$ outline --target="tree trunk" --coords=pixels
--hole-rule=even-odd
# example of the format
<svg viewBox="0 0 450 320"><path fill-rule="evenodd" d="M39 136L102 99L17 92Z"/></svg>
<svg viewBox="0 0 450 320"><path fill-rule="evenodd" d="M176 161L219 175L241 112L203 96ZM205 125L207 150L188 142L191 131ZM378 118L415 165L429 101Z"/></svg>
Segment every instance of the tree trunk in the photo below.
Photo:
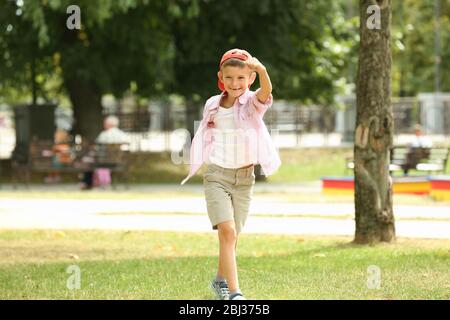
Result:
<svg viewBox="0 0 450 320"><path fill-rule="evenodd" d="M391 0L360 0L360 38L359 61L357 77L357 111L354 152L355 166L355 211L356 229L354 241L358 243L374 243L382 241L387 242L395 240L395 228L392 204L392 180L389 174L389 160L393 137L393 113L390 99L391 93L391 61L390 38L391 10ZM369 29L366 23L369 16L366 9L374 4L379 6L381 15L381 29Z"/></svg>
<svg viewBox="0 0 450 320"><path fill-rule="evenodd" d="M96 89L95 85L75 79L71 80L65 79L65 87L67 88L73 108L74 114L74 132L81 135L83 139L87 139L89 142L93 142L98 135L102 131L103 123L103 119L101 101L101 93Z"/></svg>

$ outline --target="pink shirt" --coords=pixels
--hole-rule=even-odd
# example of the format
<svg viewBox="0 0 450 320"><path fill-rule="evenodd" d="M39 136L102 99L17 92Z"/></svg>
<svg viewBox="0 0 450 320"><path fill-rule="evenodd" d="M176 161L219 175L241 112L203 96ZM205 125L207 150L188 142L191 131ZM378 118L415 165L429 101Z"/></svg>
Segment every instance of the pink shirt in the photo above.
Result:
<svg viewBox="0 0 450 320"><path fill-rule="evenodd" d="M265 103L261 103L258 99L256 95L259 89L255 92L248 90L235 100L234 107L234 120L237 128L243 132L250 141L249 145L254 146L250 152L256 153L252 159L256 159L256 164L260 164L263 171L264 175L271 175L278 169L281 164L278 152L263 120L263 117L268 108L272 105L273 101L272 94ZM218 111L219 106L223 93L212 97L206 101L203 113L203 117L192 141L190 152L190 168L188 176L181 182L181 186L198 171L202 165L208 161L213 139L212 129L214 126L214 116Z"/></svg>

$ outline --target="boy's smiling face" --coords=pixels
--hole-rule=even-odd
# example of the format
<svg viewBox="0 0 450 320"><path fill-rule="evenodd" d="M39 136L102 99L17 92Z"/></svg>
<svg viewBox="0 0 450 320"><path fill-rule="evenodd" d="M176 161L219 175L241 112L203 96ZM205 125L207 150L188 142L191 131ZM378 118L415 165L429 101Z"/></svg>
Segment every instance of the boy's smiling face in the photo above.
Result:
<svg viewBox="0 0 450 320"><path fill-rule="evenodd" d="M236 98L243 94L247 89L255 80L256 74L250 70L248 66L243 67L237 66L224 66L222 70L218 72L218 76L222 81L224 85L225 89L228 93L229 97Z"/></svg>

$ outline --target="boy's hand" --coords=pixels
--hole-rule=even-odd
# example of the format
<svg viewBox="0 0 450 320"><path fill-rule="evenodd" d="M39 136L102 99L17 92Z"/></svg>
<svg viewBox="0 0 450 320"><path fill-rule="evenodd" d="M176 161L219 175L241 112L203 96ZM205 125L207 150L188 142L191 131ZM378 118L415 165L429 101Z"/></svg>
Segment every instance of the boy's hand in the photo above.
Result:
<svg viewBox="0 0 450 320"><path fill-rule="evenodd" d="M247 63L247 64L251 71L260 72L265 70L266 69L265 67L257 58L253 57L245 62Z"/></svg>
<svg viewBox="0 0 450 320"><path fill-rule="evenodd" d="M269 98L272 91L272 86L269 75L268 74L266 68L257 58L254 57L250 59L246 61L246 62L248 66L252 72L257 72L257 73L259 77L260 85L260 89L257 94L257 98L261 103L265 103L268 99Z"/></svg>

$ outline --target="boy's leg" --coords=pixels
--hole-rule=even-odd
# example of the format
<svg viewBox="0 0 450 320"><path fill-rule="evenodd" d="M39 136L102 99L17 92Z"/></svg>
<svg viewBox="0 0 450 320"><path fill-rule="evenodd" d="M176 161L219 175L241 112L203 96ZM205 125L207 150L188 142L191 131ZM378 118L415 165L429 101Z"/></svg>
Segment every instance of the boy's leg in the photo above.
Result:
<svg viewBox="0 0 450 320"><path fill-rule="evenodd" d="M217 278L225 278L225 273L223 264L221 259L220 258L220 254L219 256L218 267Z"/></svg>
<svg viewBox="0 0 450 320"><path fill-rule="evenodd" d="M234 221L226 221L218 225L218 232L220 249L219 250L219 274L223 276L227 281L230 292L238 290L239 287L238 282L235 245L236 245L237 237L235 225Z"/></svg>
<svg viewBox="0 0 450 320"><path fill-rule="evenodd" d="M225 278L225 274L224 267L222 261L219 256L218 268L217 277L218 278L227 279ZM237 253L237 248L238 236L236 237L235 248L235 256Z"/></svg>

